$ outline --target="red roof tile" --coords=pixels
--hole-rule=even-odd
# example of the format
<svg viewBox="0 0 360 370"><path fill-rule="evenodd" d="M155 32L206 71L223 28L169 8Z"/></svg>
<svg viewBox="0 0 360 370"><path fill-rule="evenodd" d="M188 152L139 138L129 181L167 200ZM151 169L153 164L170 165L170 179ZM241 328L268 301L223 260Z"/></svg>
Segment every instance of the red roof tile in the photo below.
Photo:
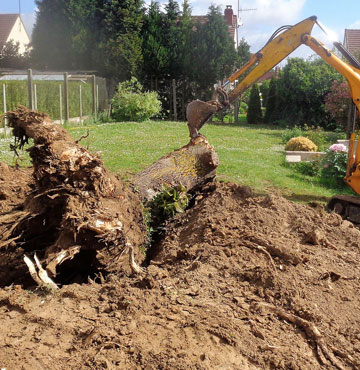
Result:
<svg viewBox="0 0 360 370"><path fill-rule="evenodd" d="M360 50L360 29L345 29L344 42L345 47L349 50L352 54L358 50Z"/></svg>
<svg viewBox="0 0 360 370"><path fill-rule="evenodd" d="M0 51L4 45L5 44L14 25L16 20L19 16L18 14L0 14Z"/></svg>

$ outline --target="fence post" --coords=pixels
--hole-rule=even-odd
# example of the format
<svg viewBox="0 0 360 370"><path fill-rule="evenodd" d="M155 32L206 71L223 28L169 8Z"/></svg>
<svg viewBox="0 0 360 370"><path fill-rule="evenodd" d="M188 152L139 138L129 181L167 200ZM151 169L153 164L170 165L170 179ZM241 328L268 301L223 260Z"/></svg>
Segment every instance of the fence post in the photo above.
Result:
<svg viewBox="0 0 360 370"><path fill-rule="evenodd" d="M37 104L37 86L36 84L32 85L34 86L34 109L36 110L38 109Z"/></svg>
<svg viewBox="0 0 360 370"><path fill-rule="evenodd" d="M69 100L68 83L68 74L66 71L64 74L64 96L65 114L65 120L66 122L69 121Z"/></svg>
<svg viewBox="0 0 360 370"><path fill-rule="evenodd" d="M32 69L28 69L28 89L29 105L29 109L34 110L34 106L33 91L33 80Z"/></svg>
<svg viewBox="0 0 360 370"><path fill-rule="evenodd" d="M98 113L99 111L99 86L97 83L96 88L96 107Z"/></svg>
<svg viewBox="0 0 360 370"><path fill-rule="evenodd" d="M60 117L60 121L61 125L63 123L62 114L62 92L61 83L59 86L59 105Z"/></svg>
<svg viewBox="0 0 360 370"><path fill-rule="evenodd" d="M6 86L4 83L2 88L3 90L3 102L4 120L4 129L5 137L7 137L7 118L6 95Z"/></svg>
<svg viewBox="0 0 360 370"><path fill-rule="evenodd" d="M96 106L96 77L94 74L92 77L92 90L93 106L93 114L95 120L96 118L97 113Z"/></svg>
<svg viewBox="0 0 360 370"><path fill-rule="evenodd" d="M82 124L83 123L82 118L82 88L81 83L80 81L79 90L79 102L80 106L79 107L80 109L79 114L80 112L80 124Z"/></svg>
<svg viewBox="0 0 360 370"><path fill-rule="evenodd" d="M234 103L234 123L239 123L239 114L240 100L241 99L237 98Z"/></svg>
<svg viewBox="0 0 360 370"><path fill-rule="evenodd" d="M174 79L172 79L172 83L173 97L173 105L174 119L176 122L177 118L177 112L176 95L176 80Z"/></svg>

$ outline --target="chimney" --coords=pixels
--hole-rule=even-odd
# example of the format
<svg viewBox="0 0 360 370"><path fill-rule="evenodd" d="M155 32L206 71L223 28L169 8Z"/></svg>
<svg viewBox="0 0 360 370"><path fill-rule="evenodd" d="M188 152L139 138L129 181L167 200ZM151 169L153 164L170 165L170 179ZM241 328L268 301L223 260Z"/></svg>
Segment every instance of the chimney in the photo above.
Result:
<svg viewBox="0 0 360 370"><path fill-rule="evenodd" d="M226 5L226 8L224 12L224 16L226 23L230 26L234 25L233 24L233 17L234 13L233 12L232 5Z"/></svg>

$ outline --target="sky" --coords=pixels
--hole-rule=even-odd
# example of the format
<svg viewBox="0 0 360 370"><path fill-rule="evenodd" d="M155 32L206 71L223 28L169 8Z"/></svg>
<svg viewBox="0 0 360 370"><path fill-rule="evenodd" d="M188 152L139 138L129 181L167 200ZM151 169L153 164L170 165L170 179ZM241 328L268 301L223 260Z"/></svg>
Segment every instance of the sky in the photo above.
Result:
<svg viewBox="0 0 360 370"><path fill-rule="evenodd" d="M257 9L240 12L240 21L242 25L239 29L239 38L244 37L251 47L251 51L255 52L262 48L273 32L282 25L289 25L295 24L308 17L313 15L317 16L319 21L329 29L334 34L338 41L343 42L345 28L351 28L360 29L360 0L209 0L190 0L193 15L205 15L211 3L222 6L222 10L228 5L232 5L235 15L238 8L238 1L240 9ZM27 29L31 32L31 28L35 21L36 13L36 5L34 0L20 0L21 6L21 15ZM19 0L0 0L0 13L19 13ZM290 56L298 56L305 58L309 58L313 53L307 46L302 46ZM312 34L331 47L331 43L329 40L318 27L314 27ZM161 4L168 1L160 0Z"/></svg>

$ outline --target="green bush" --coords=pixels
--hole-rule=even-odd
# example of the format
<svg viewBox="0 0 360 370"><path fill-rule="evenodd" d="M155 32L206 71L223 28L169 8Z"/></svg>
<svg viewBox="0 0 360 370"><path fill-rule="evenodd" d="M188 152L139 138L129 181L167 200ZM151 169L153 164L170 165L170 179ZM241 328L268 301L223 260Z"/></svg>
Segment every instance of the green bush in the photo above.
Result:
<svg viewBox="0 0 360 370"><path fill-rule="evenodd" d="M309 162L302 161L304 162L295 163L294 166L297 171L298 172L304 175L312 177L316 177L320 175L322 170L322 168L321 161L317 160Z"/></svg>
<svg viewBox="0 0 360 370"><path fill-rule="evenodd" d="M242 101L241 103L240 101L239 114L246 114L248 110L248 104L246 104L246 103Z"/></svg>
<svg viewBox="0 0 360 370"><path fill-rule="evenodd" d="M342 184L346 173L347 165L347 153L343 151L334 151L329 148L323 158L322 163L322 170L321 175L323 178L332 179L338 184Z"/></svg>
<svg viewBox="0 0 360 370"><path fill-rule="evenodd" d="M282 143L285 144L291 139L296 137L303 136L304 136L304 130L300 127L296 125L294 127L288 128L284 130L281 136L282 136Z"/></svg>
<svg viewBox="0 0 360 370"><path fill-rule="evenodd" d="M317 146L319 151L324 151L328 148L330 144L335 142L339 139L345 139L347 135L343 132L325 132L322 128L318 126L316 127L312 126L310 127L305 124L303 128L299 126L295 125L294 127L288 128L285 129L282 134L282 143L285 144L292 138L302 136L307 138L313 142Z"/></svg>
<svg viewBox="0 0 360 370"><path fill-rule="evenodd" d="M163 184L162 187L162 191L160 192L149 202L148 207L150 209L152 222L154 224L155 228L169 218L174 217L178 213L183 213L186 208L189 204L190 196L187 192L185 187L180 184L180 185L173 187Z"/></svg>
<svg viewBox="0 0 360 370"><path fill-rule="evenodd" d="M156 92L142 92L142 86L134 76L131 80L119 83L117 91L112 100L112 118L118 121L143 121L147 120L161 112L161 103Z"/></svg>

